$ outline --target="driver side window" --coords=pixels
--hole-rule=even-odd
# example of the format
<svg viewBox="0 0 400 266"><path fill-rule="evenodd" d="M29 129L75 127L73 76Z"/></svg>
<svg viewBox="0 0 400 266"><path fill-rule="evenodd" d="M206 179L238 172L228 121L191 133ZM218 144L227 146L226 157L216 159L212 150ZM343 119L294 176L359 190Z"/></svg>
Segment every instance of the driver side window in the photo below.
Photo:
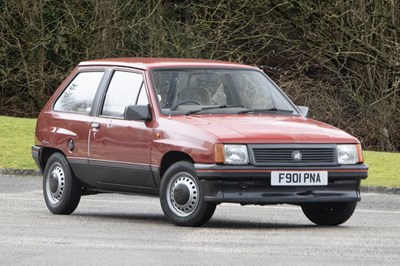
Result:
<svg viewBox="0 0 400 266"><path fill-rule="evenodd" d="M125 109L127 105L143 104L147 104L148 101L146 93L143 82L143 76L140 74L132 72L119 71L115 71L110 82L104 102L103 108L101 114L103 116L109 116L114 117L123 118Z"/></svg>

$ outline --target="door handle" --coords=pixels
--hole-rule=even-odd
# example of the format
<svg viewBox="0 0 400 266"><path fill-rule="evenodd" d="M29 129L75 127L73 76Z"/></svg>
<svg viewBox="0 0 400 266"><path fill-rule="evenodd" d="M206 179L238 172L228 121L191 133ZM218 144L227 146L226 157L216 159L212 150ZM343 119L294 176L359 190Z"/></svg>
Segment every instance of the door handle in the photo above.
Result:
<svg viewBox="0 0 400 266"><path fill-rule="evenodd" d="M91 126L93 132L97 132L100 127L100 124L98 123L92 123Z"/></svg>

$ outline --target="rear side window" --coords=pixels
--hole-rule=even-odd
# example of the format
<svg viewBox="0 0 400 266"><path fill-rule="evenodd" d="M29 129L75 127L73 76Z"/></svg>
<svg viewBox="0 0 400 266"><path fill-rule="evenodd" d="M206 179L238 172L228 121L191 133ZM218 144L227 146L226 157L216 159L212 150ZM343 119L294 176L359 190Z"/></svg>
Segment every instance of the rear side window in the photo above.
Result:
<svg viewBox="0 0 400 266"><path fill-rule="evenodd" d="M101 115L106 116L118 117L122 118L124 114L125 108L129 105L144 104L148 104L147 98L143 84L143 76L137 73L120 71L115 71L112 78L108 88L106 96L104 102L103 109Z"/></svg>
<svg viewBox="0 0 400 266"><path fill-rule="evenodd" d="M61 95L56 102L54 106L54 110L58 111L73 112L85 114L89 114L90 113L94 97L103 75L103 72L82 72L77 75L64 91Z"/></svg>

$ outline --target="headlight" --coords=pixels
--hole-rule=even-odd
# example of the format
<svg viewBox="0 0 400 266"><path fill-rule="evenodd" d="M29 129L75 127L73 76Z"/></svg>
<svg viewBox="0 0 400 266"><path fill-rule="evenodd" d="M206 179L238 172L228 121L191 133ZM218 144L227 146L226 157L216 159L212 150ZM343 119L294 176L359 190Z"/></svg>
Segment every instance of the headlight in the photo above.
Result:
<svg viewBox="0 0 400 266"><path fill-rule="evenodd" d="M355 164L359 162L358 154L357 153L357 149L356 145L337 145L337 152L338 160L338 164Z"/></svg>
<svg viewBox="0 0 400 266"><path fill-rule="evenodd" d="M249 162L247 147L246 145L224 145L224 163L227 164L248 164Z"/></svg>

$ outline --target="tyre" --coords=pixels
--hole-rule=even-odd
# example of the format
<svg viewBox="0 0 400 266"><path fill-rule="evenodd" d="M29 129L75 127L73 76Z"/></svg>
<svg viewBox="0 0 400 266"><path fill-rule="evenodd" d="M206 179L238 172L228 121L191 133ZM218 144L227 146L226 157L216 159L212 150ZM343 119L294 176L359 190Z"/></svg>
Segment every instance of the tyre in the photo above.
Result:
<svg viewBox="0 0 400 266"><path fill-rule="evenodd" d="M334 226L339 225L347 221L353 214L357 204L357 202L330 202L326 203L318 203L306 204L301 206L304 213L309 220L318 225L325 226Z"/></svg>
<svg viewBox="0 0 400 266"><path fill-rule="evenodd" d="M160 201L163 212L170 221L176 225L181 226L200 226L207 222L212 216L216 208L216 204L211 202L205 202L203 192L198 180L193 164L185 161L181 161L175 163L168 168L162 178L160 188Z"/></svg>
<svg viewBox="0 0 400 266"><path fill-rule="evenodd" d="M81 186L74 176L67 159L61 153L53 153L50 157L46 164L43 180L43 192L45 201L48 208L53 214L70 214L76 209L79 203L82 191L82 187Z"/></svg>

